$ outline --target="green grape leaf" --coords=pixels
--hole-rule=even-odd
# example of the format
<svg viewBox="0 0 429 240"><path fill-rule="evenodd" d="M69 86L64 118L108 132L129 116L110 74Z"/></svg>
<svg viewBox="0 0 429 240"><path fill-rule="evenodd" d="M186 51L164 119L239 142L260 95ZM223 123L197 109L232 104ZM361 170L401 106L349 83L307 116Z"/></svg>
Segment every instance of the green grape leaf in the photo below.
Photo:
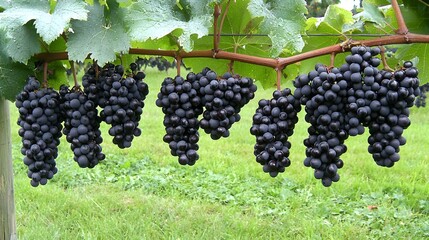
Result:
<svg viewBox="0 0 429 240"><path fill-rule="evenodd" d="M222 30L222 33L231 34L231 35L222 36L219 46L223 50L245 54L251 54L255 56L266 57L271 57L271 40L268 35L260 35L259 28L263 18L253 18L247 7L249 3L248 1L238 1L240 2L231 3L231 5ZM208 44L206 49L211 47ZM234 17L232 16L240 16L240 18ZM206 43L210 43L208 39Z"/></svg>
<svg viewBox="0 0 429 240"><path fill-rule="evenodd" d="M353 16L351 12L338 6L339 5L330 5L327 9L327 10L322 20L319 25L320 26L326 25L326 27L328 27L335 31L336 33L340 33L344 32L343 29L344 26L353 24L354 22ZM320 32L318 33L326 33L324 32L318 31Z"/></svg>
<svg viewBox="0 0 429 240"><path fill-rule="evenodd" d="M303 50L305 52L333 45L338 43L342 40L346 40L345 37L340 38L336 35L341 33L345 25L353 23L353 19L351 13L334 5L329 6L325 15L322 19L314 18L309 18L307 21L306 31L307 35L303 37L306 44ZM323 34L322 36L318 36L317 34Z"/></svg>
<svg viewBox="0 0 429 240"><path fill-rule="evenodd" d="M322 19L314 18L309 18L307 21L307 25L306 30L308 35L304 37L306 44L302 52L306 52L337 44L347 39L344 37L339 37L335 35L344 32L346 25L355 23L354 22L351 12L334 5L330 5L327 10L327 11ZM330 56L328 55L311 58L295 64L300 68L300 73L306 73L314 69L314 67L317 63L321 63L325 65L330 65ZM335 61L336 66L340 66L344 61L344 56L341 54L337 54ZM313 34L327 34L322 36L312 35ZM332 36L328 35L332 34Z"/></svg>
<svg viewBox="0 0 429 240"><path fill-rule="evenodd" d="M10 7L12 3L11 0L0 0L0 9L6 9Z"/></svg>
<svg viewBox="0 0 429 240"><path fill-rule="evenodd" d="M129 30L129 34L133 40L143 41L160 38L170 33L177 37L178 43L182 46L185 51L191 51L193 48L194 34L198 38L207 35L212 24L212 9L209 5L213 1L207 0L200 1L196 0L184 0L180 1L172 0L163 0L159 1L147 0L140 0L128 7L128 12L126 19Z"/></svg>
<svg viewBox="0 0 429 240"><path fill-rule="evenodd" d="M117 52L128 52L130 45L130 41L127 35L122 19L123 19L123 15L120 9L110 6L110 14L111 22L105 22L104 7L94 3L94 5L88 7L89 10L88 21L72 21L72 26L73 32L68 35L67 47L69 54L69 59L76 61L84 61L89 53L92 59L97 60L100 65L115 60Z"/></svg>
<svg viewBox="0 0 429 240"><path fill-rule="evenodd" d="M52 14L50 12L50 5L49 1L45 1L38 4L31 2L18 1L17 3L13 3L12 7L5 10L4 12L0 13L0 27L7 29L14 29L24 25L29 21L34 20L34 24L37 30L37 32L45 42L49 44L61 35L66 27L67 27L71 19L82 20L86 20L88 11L85 9L86 5L84 2L77 0L61 0L58 1Z"/></svg>
<svg viewBox="0 0 429 240"><path fill-rule="evenodd" d="M52 42L47 48L49 52L61 52L66 51L67 47L66 46L66 40L63 38L58 38Z"/></svg>
<svg viewBox="0 0 429 240"><path fill-rule="evenodd" d="M418 8L414 8L410 6L409 7L401 8L401 11L403 15L405 21L410 32L424 34L429 34L429 20L427 17L429 14L428 7L423 6ZM397 26L397 22L395 25ZM392 18L395 19L397 18Z"/></svg>
<svg viewBox="0 0 429 240"><path fill-rule="evenodd" d="M23 26L15 28L9 29L7 33L7 39L6 44L7 54L15 61L25 63L36 53L40 52L40 45L38 41L39 38L34 27L31 23L28 23Z"/></svg>
<svg viewBox="0 0 429 240"><path fill-rule="evenodd" d="M388 0L365 0L364 2L372 4L378 6L382 6L389 5L392 3ZM400 5L401 3L401 1L397 1L399 2Z"/></svg>
<svg viewBox="0 0 429 240"><path fill-rule="evenodd" d="M411 1L407 1L408 4L401 8L401 12L404 18L406 24L409 31L413 33L425 34L429 34L429 20L427 17L429 14L429 7L421 3L422 2L415 3L416 0ZM385 21L391 30L390 32L394 32L394 30L398 28L398 26L393 8L390 7L385 10L384 9Z"/></svg>
<svg viewBox="0 0 429 240"><path fill-rule="evenodd" d="M380 27L385 27L386 25L385 19L383 14L379 9L376 4L374 4L364 1L363 4L363 11L359 13L354 16L356 19L360 19L361 21L365 21L372 22L376 24Z"/></svg>
<svg viewBox="0 0 429 240"><path fill-rule="evenodd" d="M8 55L4 48L0 48L0 98L4 98L14 102L15 97L23 88L26 82L27 77L31 74L31 69L25 65L21 63L17 63L13 62L11 58ZM0 46L4 46L8 40L7 40L4 32L0 31Z"/></svg>
<svg viewBox="0 0 429 240"><path fill-rule="evenodd" d="M24 5L11 5L13 6L0 13L0 28L7 29L16 28L25 24L31 20L38 18L38 16L46 14L49 10L49 3L45 1L45 4L36 4L28 3L28 6Z"/></svg>
<svg viewBox="0 0 429 240"><path fill-rule="evenodd" d="M88 11L85 9L86 5L85 3L78 0L67 1L63 0L62 1L58 1L54 11L52 14L42 14L36 19L35 24L37 31L44 41L49 44L62 34L64 30L71 20L71 19L82 20L86 20Z"/></svg>
<svg viewBox="0 0 429 240"><path fill-rule="evenodd" d="M266 34L270 37L272 45L270 53L273 58L279 56L283 49L286 48L291 52L300 52L304 46L304 42L301 35L304 31L305 25L305 18L304 14L307 12L305 0L292 0L287 2L287 4L281 0L251 0L248 6L248 8L253 18L263 18L263 19L260 25L260 32Z"/></svg>
<svg viewBox="0 0 429 240"><path fill-rule="evenodd" d="M222 31L222 33L234 33L249 34L256 33L259 25L263 18L253 18L248 8L249 0L238 1L230 2L229 12L226 16ZM222 8L224 9L227 7L223 3Z"/></svg>
<svg viewBox="0 0 429 240"><path fill-rule="evenodd" d="M151 49L155 49L172 50L178 50L175 39L173 36L167 35L166 36L156 39L149 39L143 42L134 41L130 43L133 48Z"/></svg>
<svg viewBox="0 0 429 240"><path fill-rule="evenodd" d="M337 29L328 23L322 22L319 23L316 18L310 18L307 22L308 26L307 27L307 36L303 36L306 44L303 51L308 51L332 45L338 43L339 39L337 35L339 29ZM311 34L323 34L322 36L316 35ZM332 34L332 36L329 35Z"/></svg>
<svg viewBox="0 0 429 240"><path fill-rule="evenodd" d="M409 61L417 57L418 61L419 62L416 61L417 65L414 66L417 67L419 71L419 75L418 76L422 84L428 82L429 78L429 70L427 67L429 63L429 44L408 44L410 45L405 45L397 46L398 48L395 54L395 58L402 62L407 61Z"/></svg>

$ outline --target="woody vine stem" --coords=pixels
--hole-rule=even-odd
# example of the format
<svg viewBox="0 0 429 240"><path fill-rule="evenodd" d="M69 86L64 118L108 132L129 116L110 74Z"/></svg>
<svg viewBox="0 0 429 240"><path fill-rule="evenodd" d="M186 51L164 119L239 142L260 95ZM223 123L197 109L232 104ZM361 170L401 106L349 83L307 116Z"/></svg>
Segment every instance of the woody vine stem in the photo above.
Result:
<svg viewBox="0 0 429 240"><path fill-rule="evenodd" d="M269 67L275 69L283 69L288 65L304 60L324 55L345 52L355 45L374 46L382 46L392 44L428 43L429 43L429 35L410 33L405 23L400 9L397 0L392 0L391 2L398 23L398 27L396 34L369 40L354 41L350 38L346 44L337 44L330 46L284 58L269 58L252 56L250 55L224 51L218 48L220 39L220 35L222 22L218 28L218 19L221 14L221 9L220 5L216 5L214 9L214 27L213 42L214 48L209 50L197 50L189 52L182 51L146 49L136 48L130 48L128 54L168 56L181 59L186 58L208 58L223 59L242 62ZM56 53L41 53L34 56L38 59L48 62L59 60L68 60L68 52L58 52ZM221 22L226 16L230 1L228 1Z"/></svg>

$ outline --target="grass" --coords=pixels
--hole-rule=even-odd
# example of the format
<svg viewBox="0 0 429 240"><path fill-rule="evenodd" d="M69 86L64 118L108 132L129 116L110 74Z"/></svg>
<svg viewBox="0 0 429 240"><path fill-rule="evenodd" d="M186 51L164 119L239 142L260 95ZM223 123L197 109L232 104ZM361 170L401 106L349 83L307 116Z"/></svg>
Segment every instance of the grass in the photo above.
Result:
<svg viewBox="0 0 429 240"><path fill-rule="evenodd" d="M339 171L341 180L329 188L324 188L319 180L314 179L312 170L302 165L305 148L302 143L308 126L303 119L303 111L293 136L291 154L292 166L276 178L269 177L255 160L253 154L254 137L249 133L252 118L258 99L270 97L272 90L258 90L256 98L242 110L242 120L233 126L230 138L214 141L204 134L200 141L200 159L194 167L180 166L175 158L170 155L168 145L162 142L164 131L162 124L162 112L154 103L161 81L167 75L150 70L147 77L150 91L140 124L144 134L135 140L131 148L121 150L111 143L111 138L107 133L107 126L102 125L104 137L103 150L108 158L94 169L80 169L74 161L68 144L62 139L58 161L59 173L46 186L35 188L30 186L20 152L20 141L15 123L12 128L17 226L20 239L382 239L424 239L429 237L429 164L427 150L429 143L428 109L412 109L412 125L404 132L408 144L401 147L401 160L391 169L378 167L367 152L366 134L347 140L348 152L341 156L346 165ZM12 119L17 119L17 112L12 108Z"/></svg>

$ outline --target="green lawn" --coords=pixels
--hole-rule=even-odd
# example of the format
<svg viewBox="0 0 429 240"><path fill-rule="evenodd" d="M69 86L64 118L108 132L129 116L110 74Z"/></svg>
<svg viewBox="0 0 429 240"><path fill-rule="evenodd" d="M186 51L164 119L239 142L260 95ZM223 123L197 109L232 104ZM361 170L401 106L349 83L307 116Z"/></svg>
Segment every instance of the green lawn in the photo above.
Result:
<svg viewBox="0 0 429 240"><path fill-rule="evenodd" d="M104 142L102 146L107 159L94 169L80 169L74 161L69 145L63 137L58 160L59 173L47 185L36 188L30 186L20 152L20 141L16 126L17 112L11 106L16 210L19 239L219 239L429 239L429 158L427 149L429 145L429 109L412 109L412 125L404 132L408 143L400 149L401 160L391 169L378 167L367 151L366 134L347 140L348 151L342 156L346 166L339 170L341 180L328 188L323 187L319 180L314 179L312 169L302 166L305 148L302 143L306 135L307 123L303 120L304 110L300 113L300 120L291 139L292 144L291 155L292 165L282 174L274 179L264 172L253 156L254 137L248 132L258 99L270 97L272 90L258 89L256 96L241 112L242 120L233 126L230 138L214 141L204 134L199 143L200 160L192 167L178 165L177 158L170 156L168 145L161 140L164 134L162 111L153 104L162 80L167 74L149 71L147 78L150 89L140 126L143 132L142 136L135 139L131 148L121 150L111 143L111 138L107 133L107 126L103 125Z"/></svg>

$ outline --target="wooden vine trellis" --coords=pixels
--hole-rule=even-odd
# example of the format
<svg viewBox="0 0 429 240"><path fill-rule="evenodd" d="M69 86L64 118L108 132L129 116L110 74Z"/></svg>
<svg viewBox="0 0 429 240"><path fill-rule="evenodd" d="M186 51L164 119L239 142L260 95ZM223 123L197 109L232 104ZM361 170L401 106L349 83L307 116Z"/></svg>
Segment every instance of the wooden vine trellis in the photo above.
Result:
<svg viewBox="0 0 429 240"><path fill-rule="evenodd" d="M180 75L180 61L185 58L209 58L230 60L230 70L235 60L236 61L269 67L274 69L277 73L276 85L279 90L280 86L281 72L289 65L304 60L324 55L331 54L331 66L336 54L350 50L351 47L356 45L373 46L381 46L393 44L429 43L429 35L410 33L406 25L397 0L392 0L391 3L397 21L398 27L395 34L368 40L356 41L349 39L342 43L307 52L284 58L269 58L259 57L233 52L229 52L219 49L219 45L223 24L227 14L231 0L229 0L226 5L223 13L220 5L214 6L214 18L213 49L207 50L197 50L189 52L182 51L130 48L128 54L148 55L152 55L174 57L177 61L177 74ZM9 103L4 99L0 99L0 203L0 240L6 239L11 240L17 239L16 228L13 182L12 159ZM35 58L40 60L45 63L44 68L49 62L68 59L68 52L46 52L35 55ZM386 59L382 57L383 61Z"/></svg>

